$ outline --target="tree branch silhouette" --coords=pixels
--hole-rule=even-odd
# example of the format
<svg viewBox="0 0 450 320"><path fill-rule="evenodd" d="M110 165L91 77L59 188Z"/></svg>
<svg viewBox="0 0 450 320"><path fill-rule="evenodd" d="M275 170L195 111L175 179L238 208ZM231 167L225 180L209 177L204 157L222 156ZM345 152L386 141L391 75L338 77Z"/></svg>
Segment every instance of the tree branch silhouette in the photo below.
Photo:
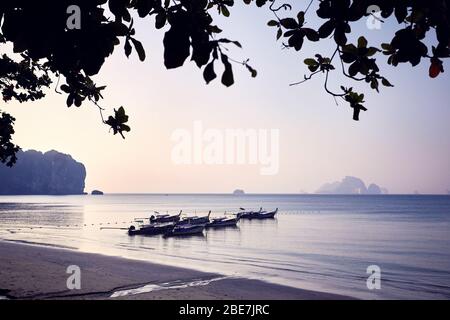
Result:
<svg viewBox="0 0 450 320"><path fill-rule="evenodd" d="M102 120L115 134L129 132L128 117L123 107L114 110L114 114L105 119L102 112L105 108L98 106L105 86L97 86L91 78L100 72L104 63L117 48L122 48L127 59L135 55L142 61L148 59L143 45L136 37L134 19L151 19L156 30L164 30L164 64L167 69L180 68L190 59L200 69L207 84L218 78L215 68L217 63L224 65L220 80L227 88L235 83L233 64L240 64L254 77L258 74L248 63L249 59L241 61L229 57L227 48L231 46L242 47L238 41L218 37L223 30L215 24L212 11L227 18L238 0L60 0L21 1L2 0L0 4L0 47L12 45L15 56L1 55L0 60L0 91L5 102L16 100L20 102L34 101L45 97L44 91L52 84L52 76L58 77L56 91L67 95L66 105L79 107L86 101L93 102L99 109ZM301 52L305 43L322 41L331 42L331 47L336 49L330 59L319 54L303 60L311 73L295 84L300 84L320 74L324 76L324 91L335 97L341 97L353 110L353 120L359 120L360 111L366 111L364 104L364 94L354 92L351 85L341 86L341 92L334 92L328 88L328 79L336 70L332 63L338 55L342 73L348 81L366 82L372 90L379 91L381 85L385 87L393 86L380 72L377 59L381 56L386 57L388 66L396 67L400 64L409 63L414 67L422 63L429 63L429 77L436 78L444 71L443 61L450 56L450 6L448 0L423 1L419 0L312 0L299 3L304 8L293 17L288 16L294 9L294 5L273 0L239 0L248 5L254 5L258 8L267 7L274 15L274 19L268 22L268 26L276 28L276 39L282 41L282 47ZM361 36L355 44L349 43L347 35L352 33L353 24L365 19L375 19L381 23L390 19L398 23L399 29L392 34L385 32L387 38L380 48L368 46L368 40ZM17 148L11 141L14 121L7 113L2 113L0 132L0 161L13 165ZM70 29L67 25L67 8L72 5L78 5L81 11L81 29ZM318 25L314 27L307 23L314 7ZM380 10L376 14L368 9L374 6ZM59 80L66 82L59 87Z"/></svg>

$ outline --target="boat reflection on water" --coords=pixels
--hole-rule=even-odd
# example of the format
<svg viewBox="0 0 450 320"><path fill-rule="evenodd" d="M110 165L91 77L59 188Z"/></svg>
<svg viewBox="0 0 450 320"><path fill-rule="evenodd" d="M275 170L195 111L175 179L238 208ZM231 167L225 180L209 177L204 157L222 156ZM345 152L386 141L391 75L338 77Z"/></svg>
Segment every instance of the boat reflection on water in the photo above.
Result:
<svg viewBox="0 0 450 320"><path fill-rule="evenodd" d="M205 228L205 224L184 224L182 225L175 225L171 230L167 231L164 235L164 237L176 237L189 236L199 234L203 234L203 232Z"/></svg>

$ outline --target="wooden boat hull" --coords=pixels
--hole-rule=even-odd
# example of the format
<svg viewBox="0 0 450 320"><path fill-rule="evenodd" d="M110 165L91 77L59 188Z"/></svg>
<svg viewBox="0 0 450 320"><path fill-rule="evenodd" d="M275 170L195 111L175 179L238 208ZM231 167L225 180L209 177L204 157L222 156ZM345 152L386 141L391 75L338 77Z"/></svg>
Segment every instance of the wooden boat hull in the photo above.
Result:
<svg viewBox="0 0 450 320"><path fill-rule="evenodd" d="M203 231L205 227L205 225L193 225L190 227L176 227L169 231L164 234L164 237L178 237L194 235L199 234L203 234Z"/></svg>
<svg viewBox="0 0 450 320"><path fill-rule="evenodd" d="M231 218L233 219L214 220L207 224L206 227L207 228L218 228L231 227L235 227L237 226L238 218Z"/></svg>
<svg viewBox="0 0 450 320"><path fill-rule="evenodd" d="M275 213L269 213L267 214L259 214L251 217L250 219L260 220L267 219L273 219L275 215Z"/></svg>
<svg viewBox="0 0 450 320"><path fill-rule="evenodd" d="M130 236L137 235L157 235L164 234L168 232L174 228L174 224L169 224L160 226L156 225L151 225L137 229L135 229L133 225L128 229L128 233Z"/></svg>
<svg viewBox="0 0 450 320"><path fill-rule="evenodd" d="M210 221L210 216L211 212L210 210L207 216L200 217L194 216L196 217L187 217L178 222L177 221L177 225L201 225L201 224L205 225L209 223Z"/></svg>
<svg viewBox="0 0 450 320"><path fill-rule="evenodd" d="M260 220L267 219L273 219L277 213L278 211L278 209L275 210L271 212L261 212L253 215L248 219L256 219Z"/></svg>

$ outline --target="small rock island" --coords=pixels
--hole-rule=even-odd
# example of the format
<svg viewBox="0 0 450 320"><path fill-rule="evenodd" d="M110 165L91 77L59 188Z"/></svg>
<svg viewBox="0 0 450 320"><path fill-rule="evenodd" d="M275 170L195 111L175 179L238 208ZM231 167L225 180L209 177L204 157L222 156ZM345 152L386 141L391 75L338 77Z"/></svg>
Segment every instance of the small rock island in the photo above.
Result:
<svg viewBox="0 0 450 320"><path fill-rule="evenodd" d="M233 195L243 195L245 194L244 190L240 189L237 189L233 191Z"/></svg>
<svg viewBox="0 0 450 320"><path fill-rule="evenodd" d="M373 183L366 187L366 184L359 178L350 176L346 176L340 181L335 182L331 183L327 183L320 187L315 193L322 194L358 194L375 195L388 194L388 190L377 185Z"/></svg>
<svg viewBox="0 0 450 320"><path fill-rule="evenodd" d="M98 190L93 190L91 193L91 195L104 195L104 193L102 191Z"/></svg>

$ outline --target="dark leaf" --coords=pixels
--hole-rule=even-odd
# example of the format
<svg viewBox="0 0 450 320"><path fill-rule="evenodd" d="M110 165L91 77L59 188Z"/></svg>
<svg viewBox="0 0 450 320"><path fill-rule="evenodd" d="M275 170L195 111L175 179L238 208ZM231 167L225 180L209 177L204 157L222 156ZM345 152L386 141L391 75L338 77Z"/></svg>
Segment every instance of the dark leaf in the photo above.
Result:
<svg viewBox="0 0 450 320"><path fill-rule="evenodd" d="M429 70L429 76L432 78L436 78L441 72L441 66L440 64L435 62L436 63L431 63Z"/></svg>
<svg viewBox="0 0 450 320"><path fill-rule="evenodd" d="M217 77L217 76L214 70L214 61L211 61L205 68L203 74L204 79L206 82L208 84Z"/></svg>
<svg viewBox="0 0 450 320"><path fill-rule="evenodd" d="M163 40L164 46L164 61L166 68L170 69L179 67L183 65L185 61L190 55L190 46L189 35L186 29L180 26L172 26L171 29L166 32Z"/></svg>
<svg viewBox="0 0 450 320"><path fill-rule="evenodd" d="M132 47L129 39L126 39L125 44L124 51L125 49L125 54L127 57L127 59L130 55L132 51Z"/></svg>
<svg viewBox="0 0 450 320"><path fill-rule="evenodd" d="M228 87L232 86L234 83L234 78L231 64L228 60L228 58L226 55L222 54L221 54L221 59L225 69L222 75L222 79L221 79L223 84Z"/></svg>
<svg viewBox="0 0 450 320"><path fill-rule="evenodd" d="M347 38L344 31L341 29L336 29L334 35L335 42L339 45L344 46L347 42Z"/></svg>
<svg viewBox="0 0 450 320"><path fill-rule="evenodd" d="M225 5L221 5L223 6L220 6L221 12L225 17L229 17L230 15L230 13L228 9Z"/></svg>
<svg viewBox="0 0 450 320"><path fill-rule="evenodd" d="M301 50L304 40L303 36L298 32L296 32L289 38L288 42L289 46L294 47L295 50L297 51Z"/></svg>
<svg viewBox="0 0 450 320"><path fill-rule="evenodd" d="M131 38L131 42L132 41L137 53L138 53L139 59L142 61L144 61L146 57L146 54L141 42L133 38Z"/></svg>
<svg viewBox="0 0 450 320"><path fill-rule="evenodd" d="M315 30L308 28L302 28L303 31L308 39L309 40L314 42L319 41L319 35Z"/></svg>
<svg viewBox="0 0 450 320"><path fill-rule="evenodd" d="M277 39L278 41L281 37L283 33L281 28L279 28L277 32Z"/></svg>
<svg viewBox="0 0 450 320"><path fill-rule="evenodd" d="M299 26L296 20L292 18L283 18L285 19L281 19L280 22L283 27L287 29L295 29L299 27Z"/></svg>
<svg viewBox="0 0 450 320"><path fill-rule="evenodd" d="M164 27L166 23L166 16L165 12L160 12L162 13L158 13L155 18L155 27L158 29L160 29Z"/></svg>
<svg viewBox="0 0 450 320"><path fill-rule="evenodd" d="M331 20L325 22L319 29L318 31L320 38L326 38L330 36L334 29L334 22Z"/></svg>
<svg viewBox="0 0 450 320"><path fill-rule="evenodd" d="M305 18L305 12L301 11L297 14L298 25L299 24L300 26L304 24Z"/></svg>
<svg viewBox="0 0 450 320"><path fill-rule="evenodd" d="M311 58L308 58L304 60L304 63L309 66L318 65L317 61Z"/></svg>
<svg viewBox="0 0 450 320"><path fill-rule="evenodd" d="M350 76L354 77L360 70L360 64L359 62L355 62L351 64L348 71Z"/></svg>
<svg viewBox="0 0 450 320"><path fill-rule="evenodd" d="M364 39L366 38L362 36L358 38L358 48L366 48L368 43L366 39Z"/></svg>
<svg viewBox="0 0 450 320"><path fill-rule="evenodd" d="M401 23L404 21L407 16L407 9L406 5L402 4L398 4L395 8L395 17L396 17L398 22Z"/></svg>
<svg viewBox="0 0 450 320"><path fill-rule="evenodd" d="M393 86L387 79L383 77L382 80L382 84L387 87L393 87Z"/></svg>
<svg viewBox="0 0 450 320"><path fill-rule="evenodd" d="M257 72L254 68L247 64L246 65L247 68L251 74L251 75L254 79L257 75Z"/></svg>

